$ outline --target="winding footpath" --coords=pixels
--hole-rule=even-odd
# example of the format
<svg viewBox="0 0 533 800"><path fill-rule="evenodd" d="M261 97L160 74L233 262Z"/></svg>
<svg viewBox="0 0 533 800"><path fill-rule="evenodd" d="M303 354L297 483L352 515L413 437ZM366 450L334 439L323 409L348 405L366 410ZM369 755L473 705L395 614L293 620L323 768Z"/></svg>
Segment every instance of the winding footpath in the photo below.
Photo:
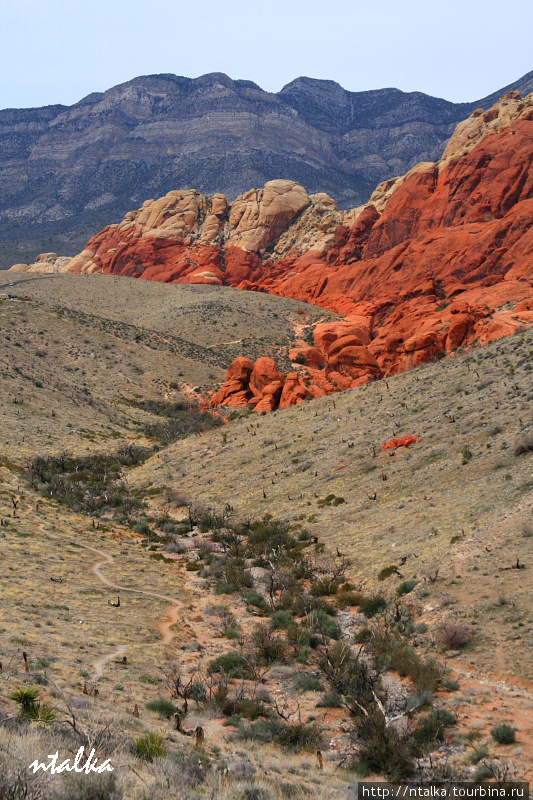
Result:
<svg viewBox="0 0 533 800"><path fill-rule="evenodd" d="M100 559L91 566L91 571L100 582L109 588L122 592L126 592L151 597L169 602L168 618L161 620L158 624L158 629L161 634L160 644L168 645L176 635L171 629L180 619L180 611L183 606L182 602L170 596L162 594L121 585L110 580L102 573L101 568L113 563L114 559L110 554L79 542L72 542L52 533L46 529L45 525L41 524L38 529L48 537L72 545L76 545L97 555ZM127 644L122 644L109 653L103 656L92 663L95 680L102 677L105 665L114 658L124 655L127 648Z"/></svg>

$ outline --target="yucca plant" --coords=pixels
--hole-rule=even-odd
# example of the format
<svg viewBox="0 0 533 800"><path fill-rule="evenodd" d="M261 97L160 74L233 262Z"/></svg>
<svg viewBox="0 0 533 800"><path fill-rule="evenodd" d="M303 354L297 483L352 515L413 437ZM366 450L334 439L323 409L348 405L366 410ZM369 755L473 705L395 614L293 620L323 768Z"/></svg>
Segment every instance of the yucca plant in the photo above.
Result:
<svg viewBox="0 0 533 800"><path fill-rule="evenodd" d="M55 720L58 716L58 710L50 704L46 702L40 702L30 709L30 711L25 716L33 720L48 722Z"/></svg>
<svg viewBox="0 0 533 800"><path fill-rule="evenodd" d="M30 716L39 705L39 697L41 693L41 688L37 686L21 686L12 692L9 698L19 704L21 716Z"/></svg>
<svg viewBox="0 0 533 800"><path fill-rule="evenodd" d="M12 692L10 698L19 704L20 708L20 716L30 719L46 722L52 721L58 717L58 710L50 704L39 700L41 689L37 686L22 686Z"/></svg>
<svg viewBox="0 0 533 800"><path fill-rule="evenodd" d="M161 734L150 732L144 736L137 739L135 743L138 756L143 759L151 762L156 758L165 756L167 752L165 742L165 737Z"/></svg>

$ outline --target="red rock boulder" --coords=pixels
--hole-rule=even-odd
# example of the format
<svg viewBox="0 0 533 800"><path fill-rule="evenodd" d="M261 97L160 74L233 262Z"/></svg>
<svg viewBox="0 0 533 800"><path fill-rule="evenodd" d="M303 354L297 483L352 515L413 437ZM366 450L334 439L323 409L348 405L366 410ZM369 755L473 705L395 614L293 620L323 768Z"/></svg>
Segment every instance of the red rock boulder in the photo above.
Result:
<svg viewBox="0 0 533 800"><path fill-rule="evenodd" d="M414 436L407 436L393 439L385 443L381 447L382 451L389 449L394 449L400 447L408 447L413 444L417 443L419 439L418 435Z"/></svg>

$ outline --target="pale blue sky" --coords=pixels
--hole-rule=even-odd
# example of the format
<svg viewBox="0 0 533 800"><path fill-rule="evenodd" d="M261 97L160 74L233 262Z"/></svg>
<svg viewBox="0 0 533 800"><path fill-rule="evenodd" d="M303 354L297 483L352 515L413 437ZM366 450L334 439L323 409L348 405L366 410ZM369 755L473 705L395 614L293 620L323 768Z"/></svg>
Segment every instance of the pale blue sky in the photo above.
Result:
<svg viewBox="0 0 533 800"><path fill-rule="evenodd" d="M533 69L533 0L343 0L261 0L155 0L0 0L0 108L73 103L92 91L101 91L142 74L168 72L193 77L215 71L227 73L230 77L251 79L269 91L276 91L299 75L336 80L352 92L394 86L405 91L419 90L454 101L471 101L493 92Z"/></svg>

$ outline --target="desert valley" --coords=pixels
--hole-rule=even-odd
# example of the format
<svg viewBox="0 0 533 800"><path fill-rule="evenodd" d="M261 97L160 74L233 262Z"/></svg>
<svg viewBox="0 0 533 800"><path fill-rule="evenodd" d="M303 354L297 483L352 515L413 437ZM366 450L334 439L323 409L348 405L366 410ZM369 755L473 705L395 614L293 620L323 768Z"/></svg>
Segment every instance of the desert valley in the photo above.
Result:
<svg viewBox="0 0 533 800"><path fill-rule="evenodd" d="M350 184L331 120L351 101L350 125L369 124L380 96L357 100L332 91L337 106L303 78L276 95L213 74L186 85L176 78L171 92L222 92L226 104L260 102L267 117L289 99L299 135L296 161L277 159L262 188L241 187L249 172L237 167L215 193L174 185L81 239L95 206L71 230L57 211L56 241L71 249L35 252L53 212L40 210L25 229L12 217L1 251L11 259L0 275L0 800L202 800L354 799L360 781L494 783L533 780L533 471L533 98L530 74L480 107L438 107L416 98L435 125L413 155L400 137L383 170L403 166L400 177L361 171ZM65 144L87 124L84 115L114 108L118 97L147 105L137 80L59 113ZM27 766L53 752L73 760L80 746L115 765L112 774L36 773ZM30 117L10 110L0 121L22 129ZM408 114L397 95L386 95L391 115ZM310 121L329 138L330 151L309 134ZM151 76L143 82L155 93L170 76ZM304 140L314 142L318 152L302 157ZM219 172L196 172L212 186ZM38 150L53 134L39 130ZM19 252L32 258L11 264Z"/></svg>

